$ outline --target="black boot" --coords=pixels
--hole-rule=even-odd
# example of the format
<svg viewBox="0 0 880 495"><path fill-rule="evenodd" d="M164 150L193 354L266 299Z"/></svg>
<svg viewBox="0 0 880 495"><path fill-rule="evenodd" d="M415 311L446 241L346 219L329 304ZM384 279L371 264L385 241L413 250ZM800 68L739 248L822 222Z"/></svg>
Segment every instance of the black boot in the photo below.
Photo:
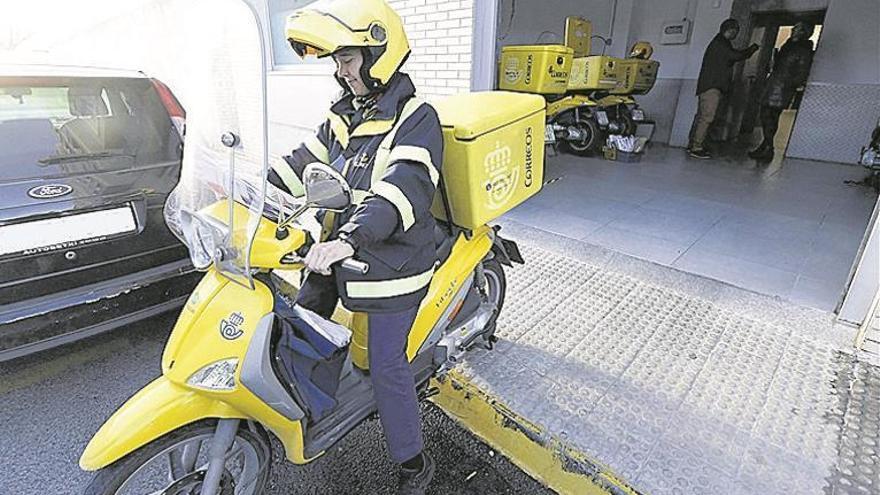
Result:
<svg viewBox="0 0 880 495"><path fill-rule="evenodd" d="M410 468L405 465L401 467L399 484L398 489L398 495L424 495L433 478L435 470L435 463L427 451L423 451L420 455L422 461L414 463L420 466ZM406 464L412 464L409 460Z"/></svg>
<svg viewBox="0 0 880 495"><path fill-rule="evenodd" d="M774 151L772 144L767 144L766 142L762 142L760 146L754 150L748 153L748 156L753 159L760 161L770 161L773 159Z"/></svg>

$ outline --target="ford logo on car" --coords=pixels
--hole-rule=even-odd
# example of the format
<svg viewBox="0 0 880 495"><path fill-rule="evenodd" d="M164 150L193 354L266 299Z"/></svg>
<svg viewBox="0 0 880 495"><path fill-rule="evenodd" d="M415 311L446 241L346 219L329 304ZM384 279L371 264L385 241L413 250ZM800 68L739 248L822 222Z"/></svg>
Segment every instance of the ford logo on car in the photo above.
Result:
<svg viewBox="0 0 880 495"><path fill-rule="evenodd" d="M60 197L70 194L73 190L71 186L60 184L52 184L48 185L38 186L28 190L28 196L37 199L48 199Z"/></svg>

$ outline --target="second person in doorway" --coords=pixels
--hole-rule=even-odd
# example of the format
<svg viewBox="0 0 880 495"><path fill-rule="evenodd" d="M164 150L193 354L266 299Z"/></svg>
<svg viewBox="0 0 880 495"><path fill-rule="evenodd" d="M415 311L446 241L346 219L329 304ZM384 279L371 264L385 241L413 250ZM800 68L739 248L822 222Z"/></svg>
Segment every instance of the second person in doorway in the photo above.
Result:
<svg viewBox="0 0 880 495"><path fill-rule="evenodd" d="M800 22L794 26L790 37L783 45L775 57L773 67L767 79L764 92L762 96L760 114L762 129L763 139L758 148L748 154L752 158L761 161L772 161L774 156L774 138L779 126L779 119L782 111L790 106L797 90L805 84L808 77L813 55L813 43L810 39L815 30L815 26L805 22Z"/></svg>

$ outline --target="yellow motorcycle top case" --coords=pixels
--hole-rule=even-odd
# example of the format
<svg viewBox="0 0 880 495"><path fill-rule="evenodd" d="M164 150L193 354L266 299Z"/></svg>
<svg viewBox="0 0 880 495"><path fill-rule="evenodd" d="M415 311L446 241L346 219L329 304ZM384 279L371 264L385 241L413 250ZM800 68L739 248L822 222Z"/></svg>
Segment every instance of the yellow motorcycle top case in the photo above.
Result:
<svg viewBox="0 0 880 495"><path fill-rule="evenodd" d="M537 193L542 187L544 164L544 143L545 101L541 96L498 91L460 94L439 99L434 104L440 118L444 140L444 154L442 171L454 224L469 229L474 229L495 219ZM445 219L444 206L437 195L432 211L439 219Z"/></svg>
<svg viewBox="0 0 880 495"><path fill-rule="evenodd" d="M618 61L619 72L622 77L622 86L611 91L612 94L647 94L653 87L657 78L659 67L659 62L654 60L633 59L631 58Z"/></svg>
<svg viewBox="0 0 880 495"><path fill-rule="evenodd" d="M562 45L529 45L527 46L507 46L502 48L502 57L500 66L499 87L503 90L537 94L562 94L566 92L574 52L572 48Z"/></svg>
<svg viewBox="0 0 880 495"><path fill-rule="evenodd" d="M625 60L609 56L597 55L573 59L571 74L567 89L573 91L596 90L611 90L624 86L621 79L620 66Z"/></svg>

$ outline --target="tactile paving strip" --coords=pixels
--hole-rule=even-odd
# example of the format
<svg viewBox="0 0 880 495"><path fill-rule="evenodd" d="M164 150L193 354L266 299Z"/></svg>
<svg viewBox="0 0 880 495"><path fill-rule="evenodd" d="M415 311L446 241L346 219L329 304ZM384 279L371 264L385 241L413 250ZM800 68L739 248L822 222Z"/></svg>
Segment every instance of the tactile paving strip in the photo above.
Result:
<svg viewBox="0 0 880 495"><path fill-rule="evenodd" d="M848 393L842 395L841 406L846 407L837 453L837 460L834 473L829 480L835 494L850 495L863 495L880 493L880 416L880 368L862 363L853 363L852 368L842 370L837 385L844 387Z"/></svg>
<svg viewBox="0 0 880 495"><path fill-rule="evenodd" d="M524 245L521 252L527 264L506 269L505 273L508 281L508 286L504 308L498 319L497 337L508 341L516 339L526 333L550 314L585 283L599 271L597 267L566 258L556 260L548 258L546 254Z"/></svg>
<svg viewBox="0 0 880 495"><path fill-rule="evenodd" d="M631 291L637 286L633 279L613 274L607 274L601 277L593 276L581 284L560 306L567 309L560 311L555 311L543 318L540 323L515 341L514 346L508 355L525 348L525 352L517 355L527 360L528 364L543 374L565 357L581 342L590 339L590 334L599 322Z"/></svg>
<svg viewBox="0 0 880 495"><path fill-rule="evenodd" d="M645 493L878 494L880 426L880 371L799 330L795 308L791 325L742 317L731 304L718 304L531 246L521 246L528 265L508 270L508 298L499 320L500 351L471 353L461 369L465 375L527 419L593 457Z"/></svg>

